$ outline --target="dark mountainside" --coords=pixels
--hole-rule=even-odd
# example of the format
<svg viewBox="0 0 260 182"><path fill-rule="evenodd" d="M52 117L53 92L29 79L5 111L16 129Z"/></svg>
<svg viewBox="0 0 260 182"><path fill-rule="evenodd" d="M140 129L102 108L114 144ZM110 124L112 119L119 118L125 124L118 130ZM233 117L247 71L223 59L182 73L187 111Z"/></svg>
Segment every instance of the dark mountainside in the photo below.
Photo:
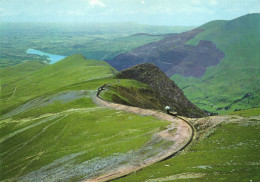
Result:
<svg viewBox="0 0 260 182"><path fill-rule="evenodd" d="M153 64L147 63L138 65L120 72L117 76L117 78L122 79L133 79L146 84L150 86L155 93L160 97L160 103L165 106L167 105L171 106L174 110L178 112L179 115L190 117L202 117L206 115L205 112L200 109L188 100L184 95L182 91L172 80L167 77L165 73L161 71L158 67ZM138 105L134 105L138 107L140 106Z"/></svg>
<svg viewBox="0 0 260 182"><path fill-rule="evenodd" d="M171 76L177 73L186 77L191 76L199 78L205 74L207 67L217 65L221 59L225 57L224 53L218 49L217 49L215 44L210 41L201 40L198 45L194 46L190 45L186 45L185 42L195 37L199 33L203 32L203 29L198 29L198 28L190 31L178 34L172 34L171 36L167 36L162 40L157 42L153 42L137 48L132 51L128 53L124 53L117 56L111 60L107 60L107 62L120 71L141 63L153 63L158 66L161 70L165 72L167 76Z"/></svg>

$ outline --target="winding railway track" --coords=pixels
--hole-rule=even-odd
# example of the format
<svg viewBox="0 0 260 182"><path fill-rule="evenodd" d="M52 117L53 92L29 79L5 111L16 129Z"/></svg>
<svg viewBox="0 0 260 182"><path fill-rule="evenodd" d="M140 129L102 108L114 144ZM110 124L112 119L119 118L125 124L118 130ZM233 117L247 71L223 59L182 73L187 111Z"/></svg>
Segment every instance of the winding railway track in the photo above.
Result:
<svg viewBox="0 0 260 182"><path fill-rule="evenodd" d="M195 130L193 126L184 118L180 116L173 117L164 113L156 111L123 105L109 102L100 97L100 93L104 90L106 86L119 82L119 80L116 81L116 82L105 84L98 88L97 94L93 97L93 101L98 105L114 109L116 109L136 114L143 115L144 111L146 114L144 115L150 115L159 119L167 120L173 122L171 123L177 122L181 123L181 127L185 127L187 128L183 131L187 131L187 133L178 133L179 135L183 135L188 138L186 138L183 143L179 142L179 146L175 146L169 149L164 155L157 158L147 163L141 164L137 166L132 166L128 169L122 168L124 169L118 169L115 171L90 179L85 180L84 182L98 182L109 181L125 177L139 170L156 163L167 160L175 156L181 151L183 150L190 145L194 138L195 134ZM178 138L180 136L174 136Z"/></svg>

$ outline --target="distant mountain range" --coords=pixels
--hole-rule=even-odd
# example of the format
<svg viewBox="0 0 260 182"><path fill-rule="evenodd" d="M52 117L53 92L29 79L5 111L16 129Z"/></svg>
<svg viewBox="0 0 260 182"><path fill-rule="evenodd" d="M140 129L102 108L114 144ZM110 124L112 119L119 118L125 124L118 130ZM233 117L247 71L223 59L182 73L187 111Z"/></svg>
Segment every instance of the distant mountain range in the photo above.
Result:
<svg viewBox="0 0 260 182"><path fill-rule="evenodd" d="M155 64L160 68L170 77L183 89L186 96L199 107L212 112L224 113L230 111L250 108L255 107L260 107L260 87L260 30L260 14L255 13L246 15L230 21L219 20L210 22L190 31L165 37L165 39L142 46L135 49L130 52L118 55L113 59L106 61L120 71L137 64L150 62Z"/></svg>

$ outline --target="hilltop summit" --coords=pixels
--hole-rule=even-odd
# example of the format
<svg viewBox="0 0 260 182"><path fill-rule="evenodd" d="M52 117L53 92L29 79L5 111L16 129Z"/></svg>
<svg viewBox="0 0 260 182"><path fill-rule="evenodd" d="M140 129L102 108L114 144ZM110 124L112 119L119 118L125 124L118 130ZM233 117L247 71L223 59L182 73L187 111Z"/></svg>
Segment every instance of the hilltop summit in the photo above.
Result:
<svg viewBox="0 0 260 182"><path fill-rule="evenodd" d="M153 64L149 63L143 63L145 64L140 64L133 67L120 72L117 76L117 78L124 79L133 79L146 84L152 88L152 90L156 92L160 98L160 102L164 105L168 105L170 106L181 115L189 117L200 117L205 116L205 112L200 109L188 100L184 95L181 89L170 79L166 76L166 74Z"/></svg>

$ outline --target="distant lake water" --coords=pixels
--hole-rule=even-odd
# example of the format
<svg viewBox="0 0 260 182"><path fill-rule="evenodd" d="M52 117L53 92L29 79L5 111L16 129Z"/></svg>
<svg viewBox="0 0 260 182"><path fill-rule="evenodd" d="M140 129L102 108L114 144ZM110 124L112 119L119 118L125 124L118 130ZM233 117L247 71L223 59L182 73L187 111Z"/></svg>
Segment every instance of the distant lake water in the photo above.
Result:
<svg viewBox="0 0 260 182"><path fill-rule="evenodd" d="M51 54L44 52L34 49L27 49L26 52L28 54L32 54L41 56L45 56L49 57L47 59L51 61L50 64L53 64L67 57L65 56L58 55L52 54Z"/></svg>

